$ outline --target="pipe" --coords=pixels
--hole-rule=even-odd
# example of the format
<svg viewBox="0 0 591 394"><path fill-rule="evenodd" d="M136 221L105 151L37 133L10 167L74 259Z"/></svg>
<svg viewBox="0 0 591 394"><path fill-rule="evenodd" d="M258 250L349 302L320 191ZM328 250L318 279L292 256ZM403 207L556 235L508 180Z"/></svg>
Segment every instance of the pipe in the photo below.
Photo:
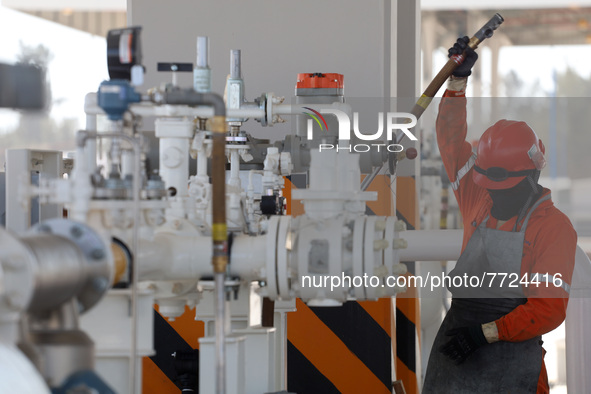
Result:
<svg viewBox="0 0 591 394"><path fill-rule="evenodd" d="M407 241L407 248L398 249L399 253L400 261L429 261L456 260L459 258L463 239L463 230L415 230L399 233L399 237Z"/></svg>
<svg viewBox="0 0 591 394"><path fill-rule="evenodd" d="M138 230L141 216L140 207L140 198L141 186L140 182L141 170L141 148L142 144L141 139L131 137L122 133L113 132L105 133L100 133L82 130L77 133L76 140L79 151L84 149L87 140L101 138L119 138L127 141L133 146L134 154L134 163L132 187L133 195L133 206L134 222L132 238L132 256L137 256L139 253L139 235ZM130 360L129 383L130 393L136 394L136 385L135 374L137 362L136 358L137 350L137 330L138 324L137 287L139 276L138 269L133 266L132 273L131 294L132 334L131 355Z"/></svg>
<svg viewBox="0 0 591 394"><path fill-rule="evenodd" d="M197 151L197 176L206 178L207 176L207 159L206 148L203 142L202 142L198 150Z"/></svg>
<svg viewBox="0 0 591 394"><path fill-rule="evenodd" d="M163 96L163 104L196 106L199 105L207 105L213 107L214 111L214 116L226 116L226 111L225 104L222 97L214 93L199 93L191 89L179 89L168 92L165 92Z"/></svg>
<svg viewBox="0 0 591 394"><path fill-rule="evenodd" d="M212 239L213 243L212 262L215 280L216 308L215 324L216 328L216 380L217 384L216 393L225 394L225 285L225 274L228 261L228 244L226 216L225 168L226 158L225 152L226 122L226 110L225 103L222 97L214 93L198 93L191 89L186 90L177 90L165 93L164 102L168 104L195 105L211 105L214 110L214 116L212 120L212 157L211 166L212 188Z"/></svg>
<svg viewBox="0 0 591 394"><path fill-rule="evenodd" d="M212 126L212 162L211 166L212 186L212 229L213 251L212 262L215 280L216 310L215 324L216 334L216 380L217 384L216 393L225 394L225 294L224 281L228 258L228 251L226 215L225 170L226 157L225 150L226 123L224 115L218 115L213 117ZM214 109L218 111L222 109L225 114L225 105L222 99L221 105Z"/></svg>
<svg viewBox="0 0 591 394"><path fill-rule="evenodd" d="M120 242L112 242L110 246L111 251L113 255L114 265L114 273L112 283L114 285L123 280L125 272L130 268L131 264L131 257Z"/></svg>
<svg viewBox="0 0 591 394"><path fill-rule="evenodd" d="M209 68L208 62L209 48L209 41L207 36L197 36L197 42L196 46L197 52L196 63L198 68Z"/></svg>
<svg viewBox="0 0 591 394"><path fill-rule="evenodd" d="M225 373L226 366L225 363L226 358L225 335L225 321L225 273L221 272L221 273L216 272L214 275L215 284L215 336L216 340L215 353L216 388L216 393L221 394L226 394Z"/></svg>
<svg viewBox="0 0 591 394"><path fill-rule="evenodd" d="M241 182L239 173L240 169L240 153L236 150L232 150L230 153L230 178L228 183L232 186L239 188L241 187Z"/></svg>
<svg viewBox="0 0 591 394"><path fill-rule="evenodd" d="M273 104L272 109L272 115L304 115L303 107L305 106L314 110L319 111L323 109L335 109L340 110L346 113L349 119L353 119L353 111L351 105L345 103L336 102L328 104L298 104L294 105L288 104Z"/></svg>
<svg viewBox="0 0 591 394"><path fill-rule="evenodd" d="M96 169L96 141L88 141L88 142L85 148L85 157L87 161L86 167L90 173L94 173ZM85 129L91 131L97 131L97 115L93 113L86 113L86 125ZM90 93L85 96L85 109L94 106L98 107L97 101L97 97L96 93Z"/></svg>
<svg viewBox="0 0 591 394"><path fill-rule="evenodd" d="M199 278L211 275L212 250L208 248L212 243L212 239L206 236L194 235L188 236L165 232L161 232L154 235L153 239L140 240L140 253L137 259L141 263L138 267L140 281L162 280L167 281L181 281L190 278ZM232 263L229 269L230 275L240 277L243 281L268 280L261 273L266 265L266 250L267 240L266 235L251 236L245 235L239 235L234 237L232 244ZM195 254L195 250L201 250L201 253Z"/></svg>
<svg viewBox="0 0 591 394"><path fill-rule="evenodd" d="M360 190L362 191L366 191L366 190L374 179L378 175L382 168L383 167L379 166L373 169L372 173L368 174L363 180L360 186Z"/></svg>
<svg viewBox="0 0 591 394"><path fill-rule="evenodd" d="M453 72L465 59L465 52L460 55L455 55L451 57L434 78L425 90L422 95L412 109L411 112L418 120L429 105L432 99L447 79L451 76ZM475 50L481 42L488 38L492 37L494 31L502 24L504 20L500 14L496 13L470 40L468 45L471 49ZM405 135L403 132L395 143L400 144Z"/></svg>
<svg viewBox="0 0 591 394"><path fill-rule="evenodd" d="M193 86L194 90L201 93L211 92L211 70L208 65L209 51L209 41L207 36L197 36L196 53L197 53L196 60L196 66L193 71L194 75Z"/></svg>
<svg viewBox="0 0 591 394"><path fill-rule="evenodd" d="M35 266L35 284L33 297L29 305L28 311L32 313L42 312L54 309L81 292L90 276L89 270L93 262L88 262L76 244L69 240L52 234L41 234L33 236L28 236L21 239L22 244L26 246L37 259ZM109 270L105 266L104 270Z"/></svg>
<svg viewBox="0 0 591 394"><path fill-rule="evenodd" d="M222 97L214 93L202 93L196 92L192 89L178 89L170 92L165 92L162 98L162 103L194 106L199 105L208 105L213 107L214 115L212 122L212 229L213 251L212 262L214 273L216 289L216 367L217 394L225 394L225 292L224 283L225 273L228 261L228 247L225 200L225 169L226 157L225 153L226 121L226 110L225 103ZM138 250L138 223L140 222L139 199L140 188L139 183L139 175L141 147L137 144L137 140L127 136L111 133L99 135L128 139L133 145L137 157L133 180L135 221L133 239L133 250L136 257ZM138 269L133 269L132 298L133 329L132 358L130 369L130 386L135 393L135 381L134 377L136 364L135 355L137 347L137 291ZM84 146L85 141L92 136L97 139L98 133L87 133L78 137L78 143Z"/></svg>
<svg viewBox="0 0 591 394"><path fill-rule="evenodd" d="M154 105L150 103L143 103L141 104L134 104L130 105L130 110L134 115L147 117L151 116L158 117L188 117L211 118L214 114L214 110L210 107L193 107L177 105ZM257 107L252 107L244 106L239 109L227 109L227 117L250 118L259 119L265 116L265 111ZM104 114L104 112L99 106L86 108L87 114Z"/></svg>
<svg viewBox="0 0 591 394"><path fill-rule="evenodd" d="M231 63L230 78L235 79L240 79L241 77L241 50L237 49L233 49L235 50L231 50Z"/></svg>
<svg viewBox="0 0 591 394"><path fill-rule="evenodd" d="M465 59L465 52L461 55L456 55L451 57L427 87L419 99L414 105L411 112L418 120L429 105L441 87L454 71ZM488 38L492 37L494 31L502 24L504 20L500 14L496 13L469 41L468 46L475 50L481 42ZM384 163L376 168L364 181L368 181L362 185L361 190L364 191L375 177L379 173L386 163ZM390 174L394 175L396 164L398 160L396 156L390 154L387 161L389 165ZM400 144L406 135L404 132L396 139L396 144Z"/></svg>

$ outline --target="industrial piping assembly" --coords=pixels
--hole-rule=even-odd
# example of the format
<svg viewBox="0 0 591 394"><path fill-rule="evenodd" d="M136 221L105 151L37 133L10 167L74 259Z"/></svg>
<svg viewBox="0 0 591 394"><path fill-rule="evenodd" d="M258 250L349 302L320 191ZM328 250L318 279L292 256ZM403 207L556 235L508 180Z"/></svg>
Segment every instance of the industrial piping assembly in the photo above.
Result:
<svg viewBox="0 0 591 394"><path fill-rule="evenodd" d="M352 299L369 300L394 296L406 288L387 281L407 272L400 260L420 260L444 244L449 257L460 251L449 247L449 238L413 230L408 243L402 236L406 226L394 217L366 216L365 202L377 200L377 192L367 192L360 184L362 174L380 168L393 155L384 150L360 154L347 149L322 150L318 147L328 141L339 147L337 117L307 119L305 114L340 113L352 116L352 108L344 103L342 77L337 74L301 74L314 81L298 82L297 103L290 105L270 92L249 103L245 98L239 51L233 49L224 98L209 91L208 39L199 36L193 88L183 89L173 84L141 94L134 89L141 77L140 28L126 28L108 33L110 81L103 82L96 93L86 95L87 126L78 133L74 167L66 180L60 174L32 186L29 173L8 173L8 177L19 178L19 193L25 203L38 196L41 203L67 207L70 219L44 220L27 232L17 236L1 231L2 269L0 279L2 338L14 358L24 359L13 347L21 338L35 338L28 343L52 365L69 356L46 344L39 329L75 330L85 345L79 354L86 360L93 359L88 350L96 343L96 365L82 362L83 372L96 369L115 393L141 393L141 357L152 355L152 305L158 303L160 314L172 320L183 314L186 305L198 306L197 317L205 322L205 337L200 339L199 390L203 393L254 393L286 391L285 362L286 336L285 313L294 310L296 296L313 306L335 306ZM250 117L268 127L292 115L299 116L296 133L273 145L248 135L240 128ZM295 217L285 215L283 196L284 176L308 172L309 188L292 191L292 198L302 200L305 214ZM43 376L22 389L22 393L67 387L80 371L73 366L62 371L38 369ZM141 117L156 116L155 129L159 154L159 172L153 172L147 159L154 149L137 129ZM260 298L276 301L273 328L260 326ZM106 164L97 164L98 140L110 140ZM110 130L98 132L97 117L107 114ZM79 325L93 340L86 338L78 328L77 315L98 304L81 318ZM97 390L107 385L98 378L85 381ZM190 156L197 160L195 175L190 175ZM370 278L356 285L350 278ZM431 246L427 252L420 241L428 240ZM29 212L17 206L12 214ZM112 55L123 48L128 56Z"/></svg>

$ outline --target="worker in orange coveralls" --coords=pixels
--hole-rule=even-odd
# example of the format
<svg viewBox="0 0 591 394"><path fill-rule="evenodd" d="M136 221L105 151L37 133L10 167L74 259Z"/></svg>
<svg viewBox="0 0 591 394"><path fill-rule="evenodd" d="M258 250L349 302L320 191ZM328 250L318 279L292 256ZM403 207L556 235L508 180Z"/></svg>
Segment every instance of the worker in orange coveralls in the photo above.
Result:
<svg viewBox="0 0 591 394"><path fill-rule="evenodd" d="M465 60L454 72L440 105L436 128L440 152L463 218L464 230L462 253L450 275L451 279L452 304L440 328L431 351L422 393L549 393L549 387L544 362L541 336L559 326L565 318L575 256L577 234L568 218L553 205L549 191L538 184L540 172L545 164L543 143L525 122L502 119L483 132L475 154L466 140L467 131L465 90L468 77L478 55L467 46L468 36L459 39L449 51L450 57L466 51Z"/></svg>

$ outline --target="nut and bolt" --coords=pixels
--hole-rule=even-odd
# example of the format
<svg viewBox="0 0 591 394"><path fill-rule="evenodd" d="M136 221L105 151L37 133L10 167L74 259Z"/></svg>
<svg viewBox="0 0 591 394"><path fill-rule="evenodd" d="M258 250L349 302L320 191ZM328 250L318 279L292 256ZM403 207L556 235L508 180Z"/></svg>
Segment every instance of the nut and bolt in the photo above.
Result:
<svg viewBox="0 0 591 394"><path fill-rule="evenodd" d="M83 234L83 230L78 226L73 226L70 230L70 232L71 236L77 239L81 237Z"/></svg>
<svg viewBox="0 0 591 394"><path fill-rule="evenodd" d="M100 249L96 248L98 249L93 249L90 254L90 255L93 259L98 260L103 259L105 256L103 249Z"/></svg>

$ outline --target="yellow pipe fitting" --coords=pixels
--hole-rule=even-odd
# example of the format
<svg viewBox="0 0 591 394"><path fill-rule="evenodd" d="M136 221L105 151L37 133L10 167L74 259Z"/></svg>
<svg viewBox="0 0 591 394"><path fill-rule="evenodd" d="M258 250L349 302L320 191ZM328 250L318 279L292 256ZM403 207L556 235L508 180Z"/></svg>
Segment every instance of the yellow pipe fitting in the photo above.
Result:
<svg viewBox="0 0 591 394"><path fill-rule="evenodd" d="M214 116L211 122L211 126L212 132L217 133L226 133L226 120L225 116Z"/></svg>
<svg viewBox="0 0 591 394"><path fill-rule="evenodd" d="M129 256L123 248L122 246L112 241L111 246L111 250L113 255L114 265L114 272L112 285L116 284L124 279L123 277L126 272L129 265Z"/></svg>
<svg viewBox="0 0 591 394"><path fill-rule="evenodd" d="M225 254L221 256L214 256L212 257L212 261L214 272L215 273L225 273L226 271L227 266L228 262L228 258Z"/></svg>

